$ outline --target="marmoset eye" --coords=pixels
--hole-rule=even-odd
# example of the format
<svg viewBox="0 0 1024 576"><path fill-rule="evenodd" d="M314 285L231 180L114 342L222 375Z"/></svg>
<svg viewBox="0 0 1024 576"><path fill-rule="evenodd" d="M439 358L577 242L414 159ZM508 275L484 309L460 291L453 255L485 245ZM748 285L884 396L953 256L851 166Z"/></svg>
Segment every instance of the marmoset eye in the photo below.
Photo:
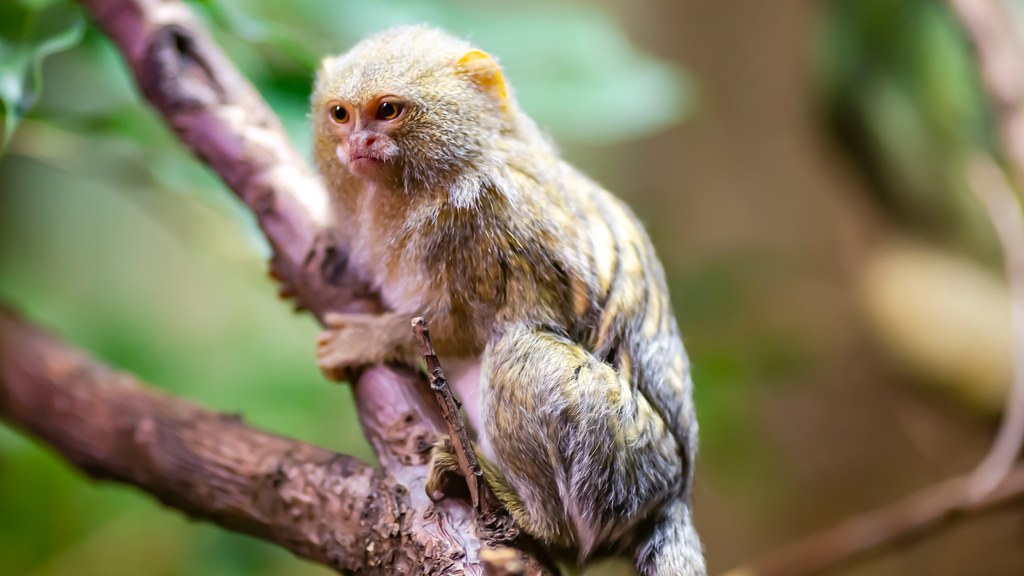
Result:
<svg viewBox="0 0 1024 576"><path fill-rule="evenodd" d="M331 114L334 121L338 123L346 123L349 119L349 115L348 111L343 105L337 105L332 108Z"/></svg>
<svg viewBox="0 0 1024 576"><path fill-rule="evenodd" d="M393 120L400 116L405 107L401 104L396 102L384 101L379 104L376 115L377 119L382 120Z"/></svg>

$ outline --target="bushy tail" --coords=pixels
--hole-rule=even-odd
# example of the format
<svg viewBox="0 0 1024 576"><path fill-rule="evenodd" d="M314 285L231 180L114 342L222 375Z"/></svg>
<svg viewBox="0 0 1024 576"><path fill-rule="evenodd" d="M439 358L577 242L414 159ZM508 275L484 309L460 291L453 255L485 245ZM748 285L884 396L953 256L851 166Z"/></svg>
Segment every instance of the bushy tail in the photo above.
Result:
<svg viewBox="0 0 1024 576"><path fill-rule="evenodd" d="M663 509L660 518L656 521L646 539L640 542L635 552L634 560L638 571L642 576L707 576L701 543L693 525L688 504L681 496Z"/></svg>

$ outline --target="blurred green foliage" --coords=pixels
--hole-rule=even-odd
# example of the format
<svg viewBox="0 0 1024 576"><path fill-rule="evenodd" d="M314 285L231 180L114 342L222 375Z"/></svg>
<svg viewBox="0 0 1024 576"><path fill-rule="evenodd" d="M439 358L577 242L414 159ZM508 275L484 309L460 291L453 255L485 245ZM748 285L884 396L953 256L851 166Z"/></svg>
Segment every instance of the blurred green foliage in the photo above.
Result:
<svg viewBox="0 0 1024 576"><path fill-rule="evenodd" d="M289 125L302 125L296 121L307 113L306 98L311 71L322 54L340 52L369 32L400 24L427 22L466 37L498 57L526 111L560 141L605 144L641 136L681 119L689 107L686 78L681 70L632 47L617 24L606 13L583 2L519 3L450 1L436 3L395 0L368 3L355 0L310 0L294 3L276 3L263 0L232 0L227 2L206 0L200 3L214 22L218 40L246 70ZM637 94L643 94L642 105L633 106Z"/></svg>
<svg viewBox="0 0 1024 576"><path fill-rule="evenodd" d="M994 261L996 245L986 216L966 185L965 168L973 152L995 149L985 102L969 48L959 26L944 4L930 0L830 0L817 51L826 109L834 127L865 172L881 202L899 222L936 242Z"/></svg>
<svg viewBox="0 0 1024 576"><path fill-rule="evenodd" d="M41 88L41 64L46 57L75 45L81 37L86 24L78 8L62 0L13 0L0 4L0 153L10 140L18 121L34 104Z"/></svg>
<svg viewBox="0 0 1024 576"><path fill-rule="evenodd" d="M139 98L116 50L92 27L82 32L81 15L67 1L21 1L0 3L0 94L9 128L27 111L0 165L0 298L79 346L161 388L214 409L241 413L254 425L372 460L345 388L325 384L313 360L314 322L273 298L275 287L265 273L267 249L251 217L211 173L195 161ZM295 144L308 154L307 100L314 67L321 54L341 51L368 33L399 23L425 21L468 36L499 57L526 110L562 143L601 146L636 138L673 124L688 112L687 81L683 71L633 47L615 22L600 9L581 2L507 4L495 2L330 1L208 0L191 3L223 46L279 114ZM325 574L329 571L297 562L279 549L209 526L192 524L129 488L88 483L45 448L0 425L0 575L216 575ZM49 54L40 76L34 72Z"/></svg>

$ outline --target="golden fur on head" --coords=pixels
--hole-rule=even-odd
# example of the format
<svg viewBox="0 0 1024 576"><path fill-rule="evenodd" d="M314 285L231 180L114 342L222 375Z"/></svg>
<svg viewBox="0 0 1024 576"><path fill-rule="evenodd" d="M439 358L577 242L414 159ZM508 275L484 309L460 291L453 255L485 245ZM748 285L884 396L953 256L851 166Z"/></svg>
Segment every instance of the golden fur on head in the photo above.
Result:
<svg viewBox="0 0 1024 576"><path fill-rule="evenodd" d="M395 96L409 108L392 135L400 151L398 181L403 189L445 188L463 202L469 202L486 186L502 186L501 166L506 160L497 152L505 149L508 155L516 155L514 142L543 141L533 124L521 114L496 60L469 43L438 29L425 26L403 26L383 31L362 41L345 54L324 59L317 76L313 96L313 121L318 146L332 147L333 141L328 108L336 101L346 102L358 109L383 96Z"/></svg>

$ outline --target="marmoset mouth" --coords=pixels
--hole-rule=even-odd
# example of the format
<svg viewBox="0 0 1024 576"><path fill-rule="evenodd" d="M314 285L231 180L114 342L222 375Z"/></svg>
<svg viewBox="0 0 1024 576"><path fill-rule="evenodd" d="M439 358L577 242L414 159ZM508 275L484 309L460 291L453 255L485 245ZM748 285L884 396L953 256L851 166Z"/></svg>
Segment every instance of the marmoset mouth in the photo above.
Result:
<svg viewBox="0 0 1024 576"><path fill-rule="evenodd" d="M372 152L363 147L355 147L355 150L346 150L344 146L340 145L336 149L336 156L341 163L345 166L353 173L359 175L368 175L379 171L386 162L386 159L380 155Z"/></svg>
<svg viewBox="0 0 1024 576"><path fill-rule="evenodd" d="M365 153L351 155L349 165L352 172L360 175L372 173L380 169L384 165L385 160L377 156Z"/></svg>

